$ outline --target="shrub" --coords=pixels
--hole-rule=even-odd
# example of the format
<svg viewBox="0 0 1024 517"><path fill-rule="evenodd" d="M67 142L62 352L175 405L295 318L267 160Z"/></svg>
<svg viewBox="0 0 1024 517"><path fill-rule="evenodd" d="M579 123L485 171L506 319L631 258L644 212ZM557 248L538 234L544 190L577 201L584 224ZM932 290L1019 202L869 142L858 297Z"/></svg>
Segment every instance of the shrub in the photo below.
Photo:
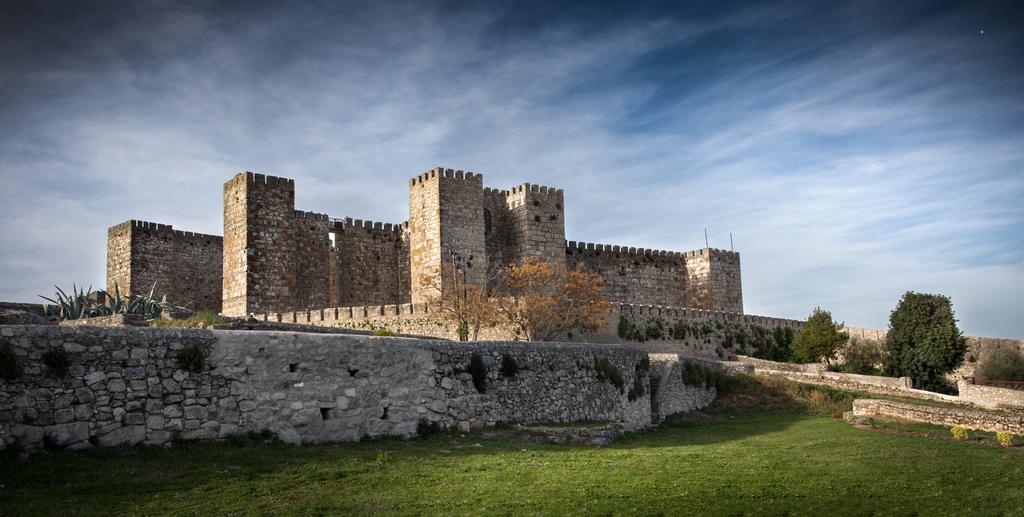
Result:
<svg viewBox="0 0 1024 517"><path fill-rule="evenodd" d="M995 349L981 358L974 376L981 381L1024 381L1024 355L1016 346L1008 347L1003 346Z"/></svg>
<svg viewBox="0 0 1024 517"><path fill-rule="evenodd" d="M959 366L963 359L967 348L966 341L958 327L950 299L941 295L906 292L892 312L885 346L887 354L884 365L886 374L896 377L912 377L915 387L922 389L944 390L947 383L943 375Z"/></svg>
<svg viewBox="0 0 1024 517"><path fill-rule="evenodd" d="M11 345L5 341L0 341L0 378L11 381L15 380L21 376L21 369L20 362Z"/></svg>
<svg viewBox="0 0 1024 517"><path fill-rule="evenodd" d="M659 339L664 335L665 327L663 322L659 319L655 319L648 322L644 331L644 338L651 340L655 340Z"/></svg>
<svg viewBox="0 0 1024 517"><path fill-rule="evenodd" d="M647 392L643 381L649 371L650 365L649 357L645 355L643 359L635 366L634 379L633 385L628 394L628 400L633 401L641 397Z"/></svg>
<svg viewBox="0 0 1024 517"><path fill-rule="evenodd" d="M723 371L694 362L688 361L684 361L681 373L683 382L688 385L708 389L715 388L719 394L729 393L737 380L733 376Z"/></svg>
<svg viewBox="0 0 1024 517"><path fill-rule="evenodd" d="M70 359L67 352L62 348L52 348L42 354L42 360L52 375L56 377L64 377L70 364Z"/></svg>
<svg viewBox="0 0 1024 517"><path fill-rule="evenodd" d="M645 336L636 325L623 316L620 316L620 321L618 327L618 334L621 339L629 341L637 341L642 342L646 340Z"/></svg>
<svg viewBox="0 0 1024 517"><path fill-rule="evenodd" d="M162 318L154 320L151 324L152 326L174 328L207 328L215 325L226 324L228 320L217 314L210 311L198 311L184 319L170 319Z"/></svg>
<svg viewBox="0 0 1024 517"><path fill-rule="evenodd" d="M690 330L689 326L683 321L679 321L671 328L670 334L673 339L680 340L685 340Z"/></svg>
<svg viewBox="0 0 1024 517"><path fill-rule="evenodd" d="M471 354L469 364L467 368L467 373L470 373L474 387L478 393L486 393L486 385L487 369L480 354L474 352Z"/></svg>
<svg viewBox="0 0 1024 517"><path fill-rule="evenodd" d="M968 430L960 426L953 426L951 429L952 436L959 441L966 441L968 438Z"/></svg>
<svg viewBox="0 0 1024 517"><path fill-rule="evenodd" d="M393 336L394 332L389 329L385 328L379 328L374 330L372 335L377 336Z"/></svg>
<svg viewBox="0 0 1024 517"><path fill-rule="evenodd" d="M194 372L198 372L202 370L205 360L205 353L202 346L198 344L191 344L184 347L177 355L177 364L180 369Z"/></svg>
<svg viewBox="0 0 1024 517"><path fill-rule="evenodd" d="M793 347L796 358L805 363L812 363L822 361L827 365L835 358L836 352L848 341L848 334L843 331L843 324L834 322L830 312L822 310L820 307L815 309L809 317L803 329L796 333Z"/></svg>
<svg viewBox="0 0 1024 517"><path fill-rule="evenodd" d="M690 386L706 387L707 376L706 373L707 369L701 365L688 361L684 361L682 366L681 375L683 383Z"/></svg>
<svg viewBox="0 0 1024 517"><path fill-rule="evenodd" d="M624 378L617 368L610 363L607 358L595 358L594 367L598 381L607 382L615 386L620 392L623 392L625 383Z"/></svg>
<svg viewBox="0 0 1024 517"><path fill-rule="evenodd" d="M1001 446L1008 448L1012 446L1013 438L1013 434L1009 432L997 432L996 435L997 440Z"/></svg>
<svg viewBox="0 0 1024 517"><path fill-rule="evenodd" d="M844 353L845 361L841 368L842 371L850 373L870 375L880 373L879 366L883 361L883 356L884 348L881 342L874 340L851 338L849 344Z"/></svg>
<svg viewBox="0 0 1024 517"><path fill-rule="evenodd" d="M500 374L507 379L513 380L517 376L518 370L518 365L514 357L508 353L503 353L500 368Z"/></svg>

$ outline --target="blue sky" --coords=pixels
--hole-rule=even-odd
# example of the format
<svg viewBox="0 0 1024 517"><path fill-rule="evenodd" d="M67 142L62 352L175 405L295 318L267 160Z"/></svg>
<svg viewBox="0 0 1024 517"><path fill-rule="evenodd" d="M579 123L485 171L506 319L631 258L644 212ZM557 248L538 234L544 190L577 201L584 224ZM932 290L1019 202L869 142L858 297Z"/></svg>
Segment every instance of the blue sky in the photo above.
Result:
<svg viewBox="0 0 1024 517"><path fill-rule="evenodd" d="M411 2L239 4L149 1L123 3L42 3L0 6L0 299L26 301L73 282L103 285L106 227L131 218L168 223L180 229L221 234L221 184L238 171L248 170L295 178L299 209L399 223L407 215L407 179L435 165L481 172L490 187L528 182L565 188L567 233L574 240L676 250L702 248L706 226L713 246L728 248L730 231L742 256L745 309L750 313L802 319L818 304L851 325L884 328L890 309L907 289L951 295L965 333L1024 338L1024 38L1021 8L1012 3L850 2L585 4Z"/></svg>

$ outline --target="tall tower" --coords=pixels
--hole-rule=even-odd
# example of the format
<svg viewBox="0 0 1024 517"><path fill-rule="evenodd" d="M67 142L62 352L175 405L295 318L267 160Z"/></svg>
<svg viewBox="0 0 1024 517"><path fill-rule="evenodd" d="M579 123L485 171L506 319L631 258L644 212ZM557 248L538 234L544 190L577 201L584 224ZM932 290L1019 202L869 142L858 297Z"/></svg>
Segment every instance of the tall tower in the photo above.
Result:
<svg viewBox="0 0 1024 517"><path fill-rule="evenodd" d="M566 244L564 218L564 192L559 189L525 183L511 189L507 197L507 201L511 217L511 226L515 251L513 260L517 261L527 257L532 257L559 266L564 266L566 261Z"/></svg>
<svg viewBox="0 0 1024 517"><path fill-rule="evenodd" d="M684 253L686 272L686 298L688 306L701 309L743 313L742 291L739 253L730 251L708 248Z"/></svg>
<svg viewBox="0 0 1024 517"><path fill-rule="evenodd" d="M295 211L294 180L245 172L237 175L224 185L224 231L222 311L227 316L243 316L252 313L323 307L329 302L328 271L330 246L327 215Z"/></svg>
<svg viewBox="0 0 1024 517"><path fill-rule="evenodd" d="M472 256L472 267L464 268L464 273L458 273L457 281L462 283L464 275L466 283L482 286L486 279L486 258L482 175L449 169L435 168L410 180L409 243L411 282L411 298L413 303L422 303L439 294L444 296L455 282L455 274L450 265L452 251L465 259ZM437 286L443 289L438 294Z"/></svg>

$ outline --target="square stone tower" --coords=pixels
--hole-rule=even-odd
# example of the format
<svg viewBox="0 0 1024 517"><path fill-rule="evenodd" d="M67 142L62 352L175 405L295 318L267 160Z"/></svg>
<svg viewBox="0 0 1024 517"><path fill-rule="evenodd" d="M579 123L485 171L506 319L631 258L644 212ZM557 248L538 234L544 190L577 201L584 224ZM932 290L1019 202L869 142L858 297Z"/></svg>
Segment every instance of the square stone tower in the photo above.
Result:
<svg viewBox="0 0 1024 517"><path fill-rule="evenodd" d="M563 190L525 183L511 189L507 197L515 252L513 259L517 261L530 257L561 266L566 264L566 241L564 219L564 195Z"/></svg>
<svg viewBox="0 0 1024 517"><path fill-rule="evenodd" d="M473 256L472 267L466 269L466 282L482 287L486 279L487 262L484 227L483 175L449 169L435 168L410 180L409 243L411 282L411 302L424 303L439 293L431 284L442 286L442 297L453 284L453 270L444 262L452 260L449 253L453 251L463 257ZM457 281L463 281L460 273Z"/></svg>
<svg viewBox="0 0 1024 517"><path fill-rule="evenodd" d="M686 306L701 309L743 313L743 307L739 253L711 248L687 252L685 256L686 280Z"/></svg>
<svg viewBox="0 0 1024 517"><path fill-rule="evenodd" d="M252 313L273 312L326 307L330 300L329 264L330 246L327 215L295 211L294 180L245 172L237 175L224 185L224 229L222 313L229 316L244 316Z"/></svg>

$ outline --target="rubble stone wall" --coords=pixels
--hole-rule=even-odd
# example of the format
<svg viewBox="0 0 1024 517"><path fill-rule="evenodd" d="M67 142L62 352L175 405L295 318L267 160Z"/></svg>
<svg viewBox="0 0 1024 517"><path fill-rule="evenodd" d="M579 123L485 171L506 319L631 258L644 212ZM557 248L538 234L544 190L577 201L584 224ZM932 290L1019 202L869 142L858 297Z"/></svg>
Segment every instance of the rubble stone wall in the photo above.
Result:
<svg viewBox="0 0 1024 517"><path fill-rule="evenodd" d="M113 294L115 283L123 295L145 294L152 290L157 297L166 296L170 301L217 312L221 309L221 285L223 242L222 237L175 230L169 225L132 220L108 228L106 289Z"/></svg>
<svg viewBox="0 0 1024 517"><path fill-rule="evenodd" d="M884 417L945 426L959 426L971 429L993 432L1008 432L1018 435L1024 434L1024 412L1000 412L920 405L876 399L858 399L853 402L853 415L859 417Z"/></svg>
<svg viewBox="0 0 1024 517"><path fill-rule="evenodd" d="M629 347L601 345L497 342L463 343L435 340L289 332L229 331L144 328L67 327L18 325L0 327L0 336L12 345L23 372L17 380L0 380L0 444L37 448L47 444L68 448L165 443L172 439L212 439L240 432L268 430L293 443L357 440L365 436L411 436L420 422L436 422L443 428L472 429L502 422L535 423L587 421L616 421L633 430L651 425L650 387L645 371L639 370L647 352ZM186 346L202 348L207 358L200 372L180 369L177 356ZM44 365L43 353L63 348L71 362L62 378ZM624 384L618 387L595 369L600 360L619 372ZM477 389L471 364L476 353L484 366ZM630 397L630 388L639 383L645 395Z"/></svg>
<svg viewBox="0 0 1024 517"><path fill-rule="evenodd" d="M687 385L683 380L683 367L686 357L678 354L659 354L653 353L649 355L651 367L650 375L652 392L652 421L661 423L667 417L673 414L692 411L704 408L711 404L717 394L714 387L707 388Z"/></svg>

